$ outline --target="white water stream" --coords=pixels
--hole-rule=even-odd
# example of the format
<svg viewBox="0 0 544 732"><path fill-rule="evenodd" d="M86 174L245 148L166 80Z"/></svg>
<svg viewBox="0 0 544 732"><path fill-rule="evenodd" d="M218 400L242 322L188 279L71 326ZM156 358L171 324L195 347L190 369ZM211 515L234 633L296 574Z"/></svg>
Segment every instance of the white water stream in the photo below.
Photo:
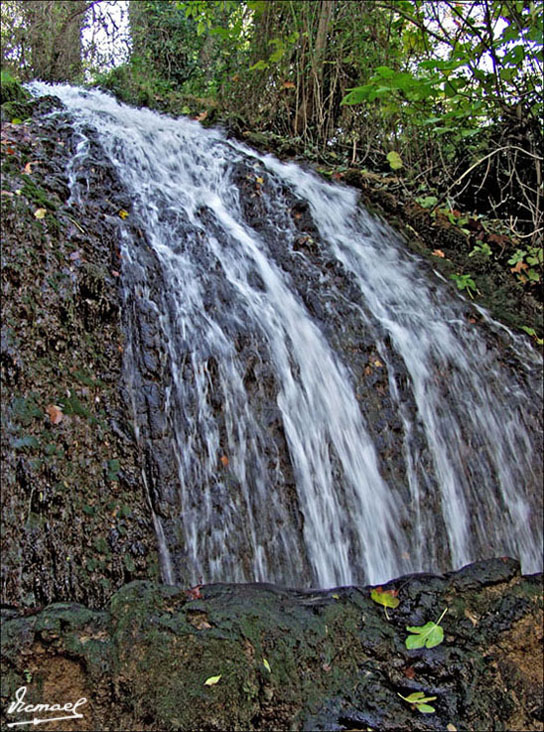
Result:
<svg viewBox="0 0 544 732"><path fill-rule="evenodd" d="M541 567L541 530L538 519L539 481L534 420L526 415L526 405L542 398L530 388L541 362L524 340L489 322L487 339L463 317L464 305L446 284L424 270L389 229L363 211L354 190L324 182L314 174L256 153L195 122L130 108L97 91L33 83L33 91L58 95L72 114L80 142L71 169L73 206L88 195L77 174L89 154L87 126L96 130L102 148L117 171L131 201L130 222L139 226L160 270L164 289L158 295L146 281L145 261L129 231L121 234L125 301L144 300L156 319L163 347L165 440L175 456L175 475L149 492L168 495L167 508L155 497L153 507L165 581L266 581L323 587L358 582L380 583L404 572L456 568L472 560L504 554L519 556L527 573ZM341 264L362 297L362 305L355 306L362 328L373 327L381 367L386 370L390 400L402 425L397 446L404 466L401 486L385 478L384 462L374 438L365 405L356 394L357 377L343 356L333 348L324 326L308 309L273 247L279 242L288 247L296 234L289 210L280 211L285 193L307 201L326 255ZM273 371L275 403L269 405L285 437L284 456L268 430L266 411L248 396L247 368L233 335L242 332L255 346L256 369ZM248 221L235 176L237 164L254 171L254 195L270 197L261 226ZM499 350L501 338L516 357L517 378ZM127 347L127 374L138 345L134 340ZM139 442L146 440L135 416ZM139 381L133 380L135 404Z"/></svg>

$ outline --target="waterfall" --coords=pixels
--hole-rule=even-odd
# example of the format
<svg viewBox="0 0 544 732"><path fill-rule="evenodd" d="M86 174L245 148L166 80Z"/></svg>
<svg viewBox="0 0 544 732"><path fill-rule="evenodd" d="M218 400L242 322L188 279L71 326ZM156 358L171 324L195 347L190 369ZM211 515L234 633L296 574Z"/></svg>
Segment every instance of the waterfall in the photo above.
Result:
<svg viewBox="0 0 544 732"><path fill-rule="evenodd" d="M77 144L70 168L71 204L76 210L92 194L84 171L97 163L97 145L125 187L128 217L119 220L125 329L125 397L131 408L166 582L266 581L303 587L382 582L405 572L455 569L472 560L504 555L519 556L526 573L541 568L542 521L540 448L541 360L528 344L480 311L474 324L473 309L424 263L406 251L399 236L361 207L356 190L322 180L314 173L256 152L216 130L205 130L196 122L131 108L98 91L33 83L32 92L58 95L70 113Z"/></svg>

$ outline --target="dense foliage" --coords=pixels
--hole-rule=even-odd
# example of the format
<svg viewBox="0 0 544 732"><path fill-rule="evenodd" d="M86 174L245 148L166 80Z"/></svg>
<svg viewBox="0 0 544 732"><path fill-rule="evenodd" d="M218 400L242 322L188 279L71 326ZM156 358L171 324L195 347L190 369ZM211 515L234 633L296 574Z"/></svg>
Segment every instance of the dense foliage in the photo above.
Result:
<svg viewBox="0 0 544 732"><path fill-rule="evenodd" d="M435 216L442 212L462 228L470 216L495 222L497 236L507 235L515 247L505 262L523 285L532 288L542 277L543 184L542 180L543 66L543 4L527 0L477 0L462 3L451 0L245 0L141 0L129 2L125 30L131 55L108 72L103 62L95 72L96 81L129 102L154 106L176 114L200 113L200 118L236 120L241 128L287 137L308 157L336 166L336 171L348 167L396 176L400 193L408 194ZM55 64L38 63L39 53L55 47L57 68L67 49L50 41L67 22L91 25L88 14L112 2L63 3L49 0L41 2L5 2L2 7L3 67L21 71L24 78L77 78L78 63L60 63L63 74L54 74ZM474 254L491 259L497 255L487 240ZM37 13L55 7L54 22L36 21ZM92 70L82 50L87 77ZM109 37L119 29L113 24L105 33ZM75 14L77 4L88 12Z"/></svg>
<svg viewBox="0 0 544 732"><path fill-rule="evenodd" d="M131 4L132 57L129 77L147 77L148 96L180 92L219 106L223 114L240 115L246 126L298 139L310 154L338 162L384 172L394 168L405 184L425 199L448 205L448 210L463 209L506 220L510 234L535 246L542 227L542 136L543 106L542 4L522 1L430 2L415 0L380 2L329 0L303 3L299 0L159 2L148 0ZM114 71L126 81L127 69Z"/></svg>

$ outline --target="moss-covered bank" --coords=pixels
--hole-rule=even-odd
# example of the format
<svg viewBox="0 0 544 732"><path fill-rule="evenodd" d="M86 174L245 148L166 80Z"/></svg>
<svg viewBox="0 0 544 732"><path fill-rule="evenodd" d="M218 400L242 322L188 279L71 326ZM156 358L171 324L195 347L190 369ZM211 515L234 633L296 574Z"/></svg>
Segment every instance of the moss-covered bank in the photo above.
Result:
<svg viewBox="0 0 544 732"><path fill-rule="evenodd" d="M139 459L119 394L123 346L119 312L117 227L124 224L116 215L117 184L103 166L97 167L89 200L84 204L70 203L66 168L76 145L69 122L47 120L43 113L59 103L51 97L29 102L12 94L2 108L2 329L1 333L2 419L2 603L32 607L56 600L79 601L98 608L124 583L133 579L158 577L153 529L141 486Z"/></svg>
<svg viewBox="0 0 544 732"><path fill-rule="evenodd" d="M77 729L186 730L542 730L542 576L520 577L517 563L507 558L478 563L446 576L417 575L396 580L387 587L398 591L399 607L388 611L371 600L369 588L346 587L327 591L296 591L269 585L212 585L186 590L139 581L130 583L114 595L104 612L90 611L77 604L56 604L31 617L5 614L2 653L5 675L2 704L5 721L23 721L28 715L6 715L6 708L18 688L26 685L28 700L34 703L88 699ZM437 619L445 608L443 643L431 649L406 650L406 626L418 626ZM401 698L418 691L434 697L434 713L422 713ZM204 683L212 677L220 677L214 685Z"/></svg>

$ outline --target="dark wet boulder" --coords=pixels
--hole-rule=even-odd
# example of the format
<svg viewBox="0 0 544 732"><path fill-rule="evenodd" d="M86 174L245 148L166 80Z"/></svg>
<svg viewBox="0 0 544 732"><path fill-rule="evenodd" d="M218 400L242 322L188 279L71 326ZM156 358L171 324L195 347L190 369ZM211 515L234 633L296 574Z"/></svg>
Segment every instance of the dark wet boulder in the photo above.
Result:
<svg viewBox="0 0 544 732"><path fill-rule="evenodd" d="M198 730L541 730L542 726L542 575L521 576L516 561L498 558L472 565L444 576L414 575L392 581L382 590L398 592L399 606L386 610L371 599L369 587L346 587L327 590L295 590L267 584L214 584L188 589L136 580L120 589L103 611L91 611L77 604L53 604L34 615L4 609L2 656L6 681L1 702L5 721L22 721L25 715L5 715L17 689L26 685L28 700L35 704L55 700L63 703L85 697L83 729ZM437 621L446 608L440 624L444 633L442 642L432 648L406 649L407 628ZM428 703L435 711L424 712L407 700L419 692L433 699Z"/></svg>

